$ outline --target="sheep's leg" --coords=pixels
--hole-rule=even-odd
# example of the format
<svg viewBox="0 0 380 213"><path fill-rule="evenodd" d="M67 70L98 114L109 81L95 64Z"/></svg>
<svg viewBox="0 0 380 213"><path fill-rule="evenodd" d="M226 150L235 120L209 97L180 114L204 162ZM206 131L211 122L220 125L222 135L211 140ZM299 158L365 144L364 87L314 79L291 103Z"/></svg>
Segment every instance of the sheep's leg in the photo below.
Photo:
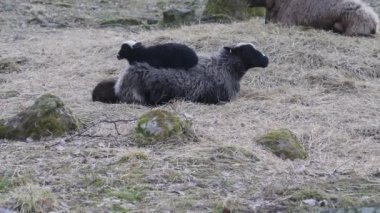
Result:
<svg viewBox="0 0 380 213"><path fill-rule="evenodd" d="M271 11L268 9L266 9L265 22L265 24L267 24L271 21L270 20L271 14L270 16Z"/></svg>

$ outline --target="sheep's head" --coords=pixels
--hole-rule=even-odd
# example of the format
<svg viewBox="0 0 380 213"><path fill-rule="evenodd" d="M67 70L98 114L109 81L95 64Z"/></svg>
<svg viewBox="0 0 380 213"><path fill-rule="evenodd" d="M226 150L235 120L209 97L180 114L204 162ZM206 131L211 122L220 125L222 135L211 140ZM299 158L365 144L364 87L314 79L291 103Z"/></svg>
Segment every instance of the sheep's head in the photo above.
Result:
<svg viewBox="0 0 380 213"><path fill-rule="evenodd" d="M132 58L135 51L143 47L142 43L141 42L137 42L130 40L131 41L127 41L122 44L121 48L118 53L117 57L119 60L124 59L130 60Z"/></svg>
<svg viewBox="0 0 380 213"><path fill-rule="evenodd" d="M229 53L238 57L242 63L245 69L246 70L247 70L254 67L260 67L264 68L268 66L269 61L268 57L264 55L264 54L257 50L256 50L254 45L250 43L240 43L234 46L227 46L223 48L229 52Z"/></svg>

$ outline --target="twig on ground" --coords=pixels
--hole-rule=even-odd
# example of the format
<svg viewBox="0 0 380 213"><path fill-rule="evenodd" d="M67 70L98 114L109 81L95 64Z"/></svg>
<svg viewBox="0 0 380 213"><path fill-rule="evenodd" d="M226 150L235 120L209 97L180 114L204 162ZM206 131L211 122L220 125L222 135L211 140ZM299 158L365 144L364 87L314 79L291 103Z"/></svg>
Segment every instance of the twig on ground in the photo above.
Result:
<svg viewBox="0 0 380 213"><path fill-rule="evenodd" d="M124 119L112 120L105 119L101 120L88 126L82 130L77 133L73 135L72 135L65 139L65 141L69 141L73 139L75 137L81 136L92 137L98 137L94 135L84 134L84 133L88 132L90 129L100 124L105 123L113 124L116 132L118 135L122 135L119 131L117 124L120 123L127 123L132 122L138 120L136 119Z"/></svg>

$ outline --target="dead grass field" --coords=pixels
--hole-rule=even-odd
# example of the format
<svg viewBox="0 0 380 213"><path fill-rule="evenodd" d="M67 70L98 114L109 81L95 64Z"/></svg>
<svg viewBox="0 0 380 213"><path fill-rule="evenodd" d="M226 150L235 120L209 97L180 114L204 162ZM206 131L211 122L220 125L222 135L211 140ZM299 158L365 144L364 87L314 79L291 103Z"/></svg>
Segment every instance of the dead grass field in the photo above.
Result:
<svg viewBox="0 0 380 213"><path fill-rule="evenodd" d="M59 29L27 27L23 28L5 27L0 30L0 58L26 57L26 62L20 65L20 72L0 73L0 93L17 91L16 95L0 99L0 118L8 118L32 104L36 98L45 93L52 93L62 98L86 127L103 119L132 119L151 109L143 106L123 104L110 105L91 102L91 89L102 79L115 78L126 65L126 61L117 61L116 55L121 43L127 39L134 39L149 44L171 41L182 42L193 47L199 52L212 52L227 44L242 42L252 42L271 58L267 69L251 69L243 79L241 97L234 101L223 105L206 105L178 101L159 107L191 118L194 130L200 142L165 144L138 148L128 139L128 131L134 127L134 122L118 125L122 135L117 135L112 124L100 124L90 129L87 134L79 137L27 142L0 140L0 206L27 212L32 203L26 196L40 198L33 211L82 212L220 212L224 206L237 212L268 211L285 208L283 203L288 200L291 189L306 185L322 184L332 181L362 179L373 189L380 189L380 35L373 38L358 38L344 37L328 32L295 27L287 28L271 24L265 26L262 19L253 19L242 23L197 25L175 29L148 31L134 33L124 29L68 28ZM275 128L288 128L296 133L308 155L307 160L283 161L255 143L255 137ZM355 197L364 202L380 202L378 191L365 193L341 187L339 193L346 195L353 193Z"/></svg>

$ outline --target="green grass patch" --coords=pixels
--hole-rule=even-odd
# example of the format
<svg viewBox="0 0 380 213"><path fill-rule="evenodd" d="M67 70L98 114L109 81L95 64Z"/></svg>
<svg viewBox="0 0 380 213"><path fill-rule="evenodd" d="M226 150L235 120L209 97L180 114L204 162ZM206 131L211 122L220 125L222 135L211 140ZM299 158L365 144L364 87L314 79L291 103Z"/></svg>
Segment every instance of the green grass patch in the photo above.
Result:
<svg viewBox="0 0 380 213"><path fill-rule="evenodd" d="M128 201L133 203L142 201L142 200L144 196L144 191L145 189L141 187L127 187L117 191L113 191L109 192L110 195L119 199L122 200Z"/></svg>
<svg viewBox="0 0 380 213"><path fill-rule="evenodd" d="M127 213L129 212L128 209L125 208L119 205L116 204L112 206L111 212L114 213Z"/></svg>
<svg viewBox="0 0 380 213"><path fill-rule="evenodd" d="M11 188L12 182L10 177L4 176L2 177L0 177L0 193L6 192L7 191Z"/></svg>

